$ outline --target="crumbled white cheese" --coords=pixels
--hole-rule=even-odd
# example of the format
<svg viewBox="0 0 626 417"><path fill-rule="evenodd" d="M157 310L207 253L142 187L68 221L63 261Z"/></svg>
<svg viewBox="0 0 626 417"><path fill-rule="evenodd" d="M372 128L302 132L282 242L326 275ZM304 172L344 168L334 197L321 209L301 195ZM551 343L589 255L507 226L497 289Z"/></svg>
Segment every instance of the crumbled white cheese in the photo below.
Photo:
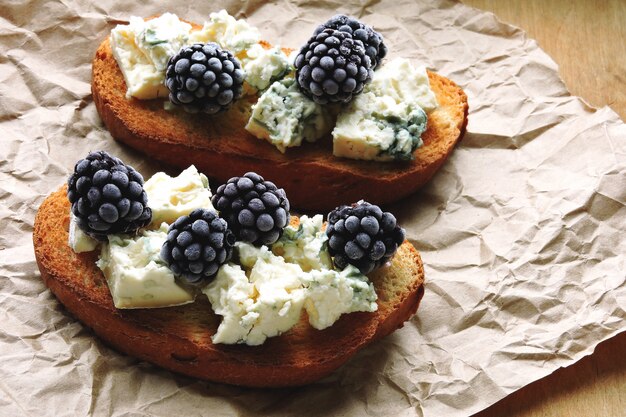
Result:
<svg viewBox="0 0 626 417"><path fill-rule="evenodd" d="M250 25L246 20L242 19L238 20L228 14L224 9L210 14L209 20L205 22L202 29L191 33L189 40L190 44L199 42L201 43L214 42L218 43L221 47L230 51L239 58L245 57L245 52L260 41L260 34L257 28Z"/></svg>
<svg viewBox="0 0 626 417"><path fill-rule="evenodd" d="M174 222L178 217L188 214L195 209L202 208L214 210L211 201L211 192L208 186L208 180L206 176L198 172L195 166L191 165L190 167L183 171L176 177L172 177L162 172L158 172L145 182L144 187L148 197L148 204L152 211L152 225L159 225L163 222L170 224Z"/></svg>
<svg viewBox="0 0 626 417"><path fill-rule="evenodd" d="M190 303L195 300L192 292L178 285L173 274L166 264L160 259L160 250L167 237L167 224L163 223L159 229L154 231L144 230L135 236L115 235L109 235L107 244L103 245L97 265L104 273L116 308L123 309L165 307Z"/></svg>
<svg viewBox="0 0 626 417"><path fill-rule="evenodd" d="M302 275L303 284L306 289L306 300L304 305L311 325L315 328L320 330L329 327L337 321L342 314L360 311L377 311L376 296L373 284L352 265L349 265L341 271L329 270L314 270Z"/></svg>
<svg viewBox="0 0 626 417"><path fill-rule="evenodd" d="M326 236L322 229L322 215L311 218L302 216L300 228L288 226L285 230L284 235L271 249L265 246L257 247L240 241L236 245L237 257L241 266L231 263L222 267L214 280L202 290L208 297L216 314L223 316L221 324L212 339L214 343L244 343L250 345L262 344L268 337L280 335L299 322L303 309L307 311L310 324L317 329L323 329L332 325L342 314L357 311L377 311L376 295L373 285L352 265L341 271L334 270L326 246Z"/></svg>
<svg viewBox="0 0 626 417"><path fill-rule="evenodd" d="M260 44L254 44L247 52L246 58L242 60L242 66L245 73L245 79L248 84L259 91L265 90L274 82L281 79L293 70L293 66L291 65L288 57L278 45L271 48L267 49Z"/></svg>
<svg viewBox="0 0 626 417"><path fill-rule="evenodd" d="M254 285L249 282L244 272L239 265L229 263L220 268L215 278L203 291L209 299L215 313L223 317L217 332L212 338L214 343L226 343L231 344L236 343L245 339L250 331L254 323L249 320L244 321L242 318L247 314L248 310L254 302Z"/></svg>
<svg viewBox="0 0 626 417"><path fill-rule="evenodd" d="M300 218L299 228L295 228L291 226L286 227L280 239L273 245L271 249L273 253L284 258L287 262L296 263L306 272L313 270L326 269L333 269L332 262L327 245L328 238L326 234L322 229L323 223L323 215L316 215L311 218L303 214Z"/></svg>
<svg viewBox="0 0 626 417"><path fill-rule="evenodd" d="M268 338L279 335L293 327L299 320L304 300L304 292L299 277L301 270L297 265L285 263L283 259L272 254L264 247L265 254L257 258L248 276L238 265L228 264L220 268L216 278L202 290L209 299L216 314L222 315L223 319L216 333L212 338L214 343L245 343L249 345L260 345Z"/></svg>
<svg viewBox="0 0 626 417"><path fill-rule="evenodd" d="M430 86L429 80L425 66L414 67L408 59L404 58L396 58L381 66L374 72L374 76L371 82L365 87L364 91L369 91L379 96L390 96L397 102L407 101L408 102L414 102L418 105L428 114L439 106L436 97Z"/></svg>

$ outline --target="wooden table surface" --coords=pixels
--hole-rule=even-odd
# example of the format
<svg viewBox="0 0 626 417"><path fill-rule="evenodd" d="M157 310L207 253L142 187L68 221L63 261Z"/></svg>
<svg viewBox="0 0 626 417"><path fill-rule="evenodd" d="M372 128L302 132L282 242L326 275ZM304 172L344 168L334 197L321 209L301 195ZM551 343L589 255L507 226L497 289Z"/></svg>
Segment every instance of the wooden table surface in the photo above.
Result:
<svg viewBox="0 0 626 417"><path fill-rule="evenodd" d="M626 121L626 0L463 0L466 5L493 12L501 20L524 29L559 66L559 72L572 94L581 97L594 107L609 106ZM597 346L594 354L569 367L561 369L507 397L474 417L626 417L626 332Z"/></svg>

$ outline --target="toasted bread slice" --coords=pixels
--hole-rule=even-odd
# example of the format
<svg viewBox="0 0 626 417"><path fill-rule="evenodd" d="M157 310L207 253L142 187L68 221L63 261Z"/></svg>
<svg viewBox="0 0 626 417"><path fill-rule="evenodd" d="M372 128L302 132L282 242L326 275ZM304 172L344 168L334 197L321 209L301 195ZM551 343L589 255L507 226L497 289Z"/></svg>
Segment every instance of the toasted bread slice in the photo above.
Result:
<svg viewBox="0 0 626 417"><path fill-rule="evenodd" d="M125 98L126 84L112 52L108 38L102 42L97 51L92 65L92 92L97 109L104 123L114 138L151 157L180 168L193 164L218 183L224 183L230 178L247 171L255 171L269 180L277 182L285 189L292 205L303 210L329 210L339 205L363 199L375 204L391 203L411 194L427 182L442 165L464 133L467 121L468 104L466 95L461 88L445 77L429 72L430 84L438 99L440 107L429 115L427 131L423 135L424 146L416 150L414 161L390 163L344 159L332 156L332 138L328 136L313 144L306 143L283 154L268 142L256 138L244 129L256 97L244 97L228 112L213 116L186 114L183 110L169 111L163 109L163 100L138 100Z"/></svg>
<svg viewBox="0 0 626 417"><path fill-rule="evenodd" d="M343 364L361 348L401 327L416 311L423 294L423 266L418 252L408 241L401 245L391 264L369 275L378 293L378 311L371 313L352 313L343 315L332 327L320 331L310 327L305 313L299 324L280 336L268 339L262 346L232 345L214 345L211 340L220 322L220 317L214 314L207 299L200 295L195 303L183 306L154 309L120 310L115 308L104 276L95 264L97 252L76 254L68 245L69 205L64 186L44 201L36 216L33 237L36 259L44 282L67 309L105 341L118 350L176 372L203 379L245 386L268 387L302 385L326 376ZM292 218L292 224L297 224L298 218Z"/></svg>

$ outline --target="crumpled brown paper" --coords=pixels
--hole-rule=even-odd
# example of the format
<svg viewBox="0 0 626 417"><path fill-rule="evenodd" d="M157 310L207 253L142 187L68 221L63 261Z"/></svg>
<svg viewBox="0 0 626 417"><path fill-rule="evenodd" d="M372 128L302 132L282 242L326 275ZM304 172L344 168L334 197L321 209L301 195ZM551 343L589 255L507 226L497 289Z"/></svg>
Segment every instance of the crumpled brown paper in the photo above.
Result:
<svg viewBox="0 0 626 417"><path fill-rule="evenodd" d="M70 0L56 3L31 0L4 4L0 12L0 298L0 415L294 415L467 416L484 408L517 389L591 353L597 344L625 329L626 179L626 127L608 107L596 111L568 93L552 60L519 30L499 22L491 15L446 0L417 4L410 0L348 4L344 1L289 2L231 1L224 5L231 13L248 17L269 41L294 48L303 43L317 24L337 11L359 16L384 34L392 56L407 56L456 81L470 96L470 120L466 137L447 163L424 190L393 207L425 261L427 278L426 293L418 313L404 328L363 351L329 378L305 387L280 390L255 390L202 382L167 372L113 351L67 313L41 282L33 254L31 235L35 211L46 195L63 184L75 161L91 150L102 149L115 153L148 176L161 167L111 140L99 119L90 95L90 63L96 47L118 20L170 11L199 23L224 3L173 4L128 2Z"/></svg>

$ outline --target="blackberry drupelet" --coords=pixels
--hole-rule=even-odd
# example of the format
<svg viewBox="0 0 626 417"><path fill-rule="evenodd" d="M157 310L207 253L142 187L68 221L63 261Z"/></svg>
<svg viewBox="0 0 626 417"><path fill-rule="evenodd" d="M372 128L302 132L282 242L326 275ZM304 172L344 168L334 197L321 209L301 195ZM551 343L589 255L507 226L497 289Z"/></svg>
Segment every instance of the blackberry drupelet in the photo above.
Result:
<svg viewBox="0 0 626 417"><path fill-rule="evenodd" d="M242 177L232 177L227 183L220 186L212 198L212 203L220 213L221 217L225 219L239 240L245 241L254 244L270 245L278 240L282 234L284 228L289 222L289 202L283 189L278 189L274 183L265 180L259 175L249 171Z"/></svg>
<svg viewBox="0 0 626 417"><path fill-rule="evenodd" d="M129 165L103 151L90 152L87 157L77 162L73 174L69 177L67 195L70 202L72 212L76 217L77 224L87 235L104 242L109 234L122 233L132 233L150 223L153 211L147 206L147 195L143 188L143 177Z"/></svg>
<svg viewBox="0 0 626 417"><path fill-rule="evenodd" d="M220 218L214 211L205 209L196 209L186 216L179 217L169 228L167 238L161 249L160 255L162 260L166 262L174 274L181 276L191 285L203 285L218 272L219 267L231 258L233 246L236 240L234 235L228 228L226 221Z"/></svg>
<svg viewBox="0 0 626 417"><path fill-rule="evenodd" d="M366 54L364 45L362 41L354 38L350 33L328 28L313 36L301 49L295 60L296 74L296 79L302 92L321 105L333 102L341 102L346 103L362 91L365 84L371 80L373 72L371 59Z"/></svg>
<svg viewBox="0 0 626 417"><path fill-rule="evenodd" d="M341 206L330 212L328 216L328 225L326 231L328 238L329 252L334 258L334 264L339 268L343 269L349 264L356 266L364 275L381 266L393 257L398 247L404 241L405 235L404 230L397 225L395 217L390 212L383 212L378 206L362 201L348 206Z"/></svg>
<svg viewBox="0 0 626 417"><path fill-rule="evenodd" d="M366 25L354 18L343 15L335 15L316 29L314 33L316 35L325 29L329 28L338 30L349 33L356 39L361 40L364 45L366 54L370 57L372 64L372 69L376 68L387 53L387 48L385 44L382 35L371 27Z"/></svg>
<svg viewBox="0 0 626 417"><path fill-rule="evenodd" d="M170 92L169 98L173 104L182 106L184 110L191 113L204 112L210 114L214 114L229 108L232 103L242 95L244 75L241 65L231 52L221 49L217 43L196 44L182 48L177 55L173 56L169 61L166 73L166 85Z"/></svg>

